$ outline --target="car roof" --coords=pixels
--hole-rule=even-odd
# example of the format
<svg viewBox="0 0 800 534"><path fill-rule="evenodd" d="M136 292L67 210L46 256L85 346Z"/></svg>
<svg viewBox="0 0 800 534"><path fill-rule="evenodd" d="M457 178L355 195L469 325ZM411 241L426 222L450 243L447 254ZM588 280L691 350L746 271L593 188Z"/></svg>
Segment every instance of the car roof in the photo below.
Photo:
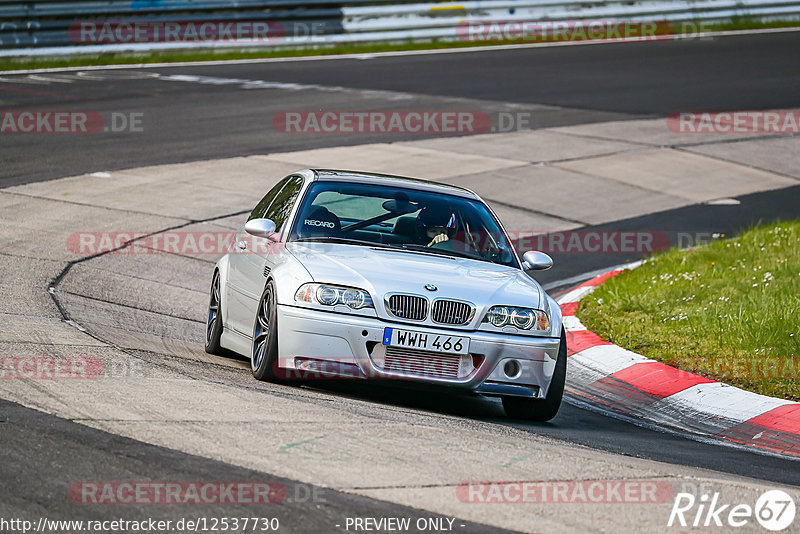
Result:
<svg viewBox="0 0 800 534"><path fill-rule="evenodd" d="M445 184L422 179L393 175L346 170L324 169L308 169L314 174L313 181L344 181L356 183L364 183L380 185L392 185L427 191L436 192L481 200L479 196L471 190L453 185Z"/></svg>

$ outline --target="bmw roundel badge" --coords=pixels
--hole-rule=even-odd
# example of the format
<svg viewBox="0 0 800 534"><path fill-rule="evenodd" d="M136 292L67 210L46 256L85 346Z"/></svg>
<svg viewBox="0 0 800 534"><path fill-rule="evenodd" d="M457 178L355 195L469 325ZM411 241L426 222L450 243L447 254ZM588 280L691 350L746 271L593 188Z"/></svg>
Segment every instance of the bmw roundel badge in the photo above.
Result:
<svg viewBox="0 0 800 534"><path fill-rule="evenodd" d="M429 291L434 292L438 290L438 287L432 284L426 284L424 287L425 289Z"/></svg>

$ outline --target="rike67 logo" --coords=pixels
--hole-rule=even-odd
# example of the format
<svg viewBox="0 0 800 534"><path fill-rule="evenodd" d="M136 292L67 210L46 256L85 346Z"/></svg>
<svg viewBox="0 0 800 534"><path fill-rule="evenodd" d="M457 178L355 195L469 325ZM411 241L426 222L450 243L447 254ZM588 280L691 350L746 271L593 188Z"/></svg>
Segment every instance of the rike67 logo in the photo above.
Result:
<svg viewBox="0 0 800 534"><path fill-rule="evenodd" d="M712 494L704 493L697 499L692 493L677 493L668 521L668 526L693 527L711 527L740 528L751 524L754 519L763 528L774 532L783 531L793 524L796 512L795 500L783 490L768 490L757 499L755 506L743 503L737 504L723 503L718 492Z"/></svg>

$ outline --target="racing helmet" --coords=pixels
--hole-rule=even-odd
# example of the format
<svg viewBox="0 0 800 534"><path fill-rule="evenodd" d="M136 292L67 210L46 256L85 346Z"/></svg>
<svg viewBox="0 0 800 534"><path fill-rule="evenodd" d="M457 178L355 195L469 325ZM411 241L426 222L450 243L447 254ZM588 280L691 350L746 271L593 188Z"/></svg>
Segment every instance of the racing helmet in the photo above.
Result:
<svg viewBox="0 0 800 534"><path fill-rule="evenodd" d="M452 238L456 232L457 226L457 219L455 213L446 209L438 209L429 206L423 208L417 216L416 221L417 230L419 235L424 238L427 234L427 230L431 228L444 228L449 238Z"/></svg>

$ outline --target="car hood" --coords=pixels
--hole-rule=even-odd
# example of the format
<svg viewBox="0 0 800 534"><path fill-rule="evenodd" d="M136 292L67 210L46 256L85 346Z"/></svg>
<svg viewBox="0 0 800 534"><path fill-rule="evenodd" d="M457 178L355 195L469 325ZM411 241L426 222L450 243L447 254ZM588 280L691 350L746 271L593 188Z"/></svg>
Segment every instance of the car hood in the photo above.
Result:
<svg viewBox="0 0 800 534"><path fill-rule="evenodd" d="M544 297L540 286L522 270L488 262L423 253L391 250L384 248L328 243L295 242L287 244L287 249L302 263L316 282L344 285L361 288L369 291L375 299L382 301L385 295L392 292L409 293L435 298L450 298L470 301L476 305L479 311L491 305L507 305L540 308ZM428 284L436 285L438 290L432 293L424 288Z"/></svg>

